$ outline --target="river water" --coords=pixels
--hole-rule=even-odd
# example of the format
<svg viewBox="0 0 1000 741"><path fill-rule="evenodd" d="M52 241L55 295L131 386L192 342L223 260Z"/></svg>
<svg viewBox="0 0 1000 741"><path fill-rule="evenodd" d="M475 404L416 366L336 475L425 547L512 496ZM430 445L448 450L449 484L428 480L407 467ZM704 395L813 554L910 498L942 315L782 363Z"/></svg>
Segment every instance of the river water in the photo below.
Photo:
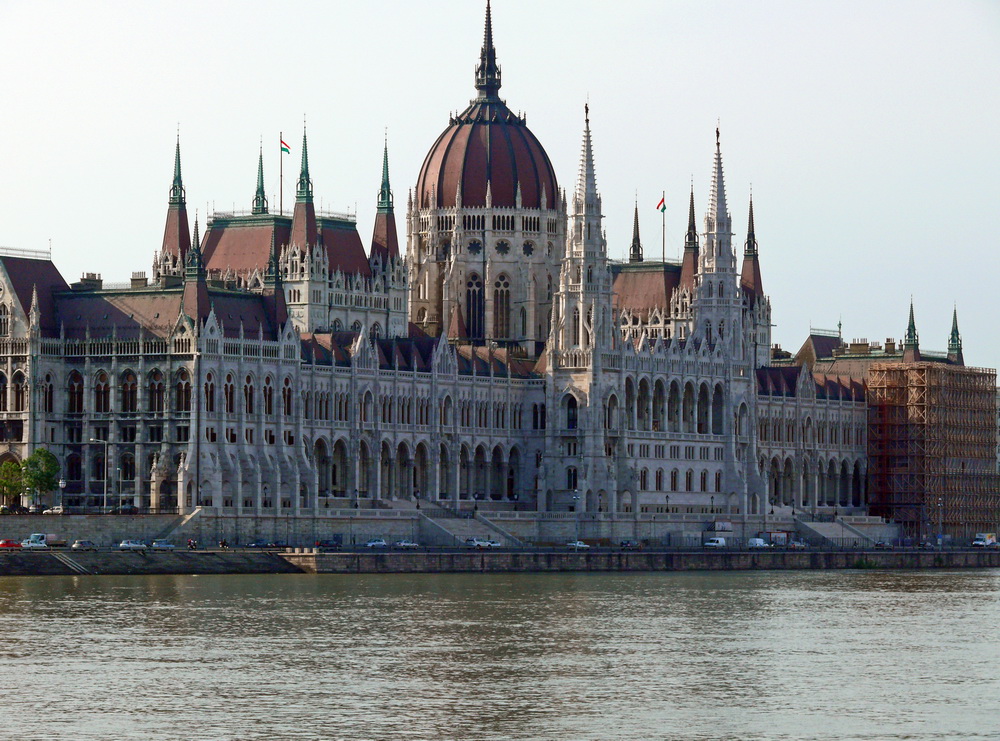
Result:
<svg viewBox="0 0 1000 741"><path fill-rule="evenodd" d="M12 739L209 739L278 741L285 739L993 739L1000 736L1000 570L507 575L207 576L0 578L0 733Z"/></svg>

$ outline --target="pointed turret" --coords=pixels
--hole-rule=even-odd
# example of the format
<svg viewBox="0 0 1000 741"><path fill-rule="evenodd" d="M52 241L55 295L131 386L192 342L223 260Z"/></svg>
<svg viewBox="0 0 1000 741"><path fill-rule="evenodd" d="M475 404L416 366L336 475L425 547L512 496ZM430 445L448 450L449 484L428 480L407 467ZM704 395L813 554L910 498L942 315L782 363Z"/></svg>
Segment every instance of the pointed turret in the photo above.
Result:
<svg viewBox="0 0 1000 741"><path fill-rule="evenodd" d="M908 324L904 342L904 347L903 362L920 362L919 341L915 323L913 302L911 297Z"/></svg>
<svg viewBox="0 0 1000 741"><path fill-rule="evenodd" d="M317 226L313 196L313 185L309 174L306 131L304 126L300 175L298 181L295 207L294 207L290 240L290 244L303 248L313 247L317 242Z"/></svg>
<svg viewBox="0 0 1000 741"><path fill-rule="evenodd" d="M182 182L179 140L178 136L175 152L174 174L168 201L168 209L163 240L161 250L161 257L166 254L183 264L190 246L190 235L188 219L186 209L186 193Z"/></svg>
<svg viewBox="0 0 1000 741"><path fill-rule="evenodd" d="M578 209L577 213L595 213L600 214L601 202L596 183L596 174L594 164L591 132L589 124L589 104L585 104L585 127L578 180L574 198L574 207Z"/></svg>
<svg viewBox="0 0 1000 741"><path fill-rule="evenodd" d="M696 222L693 185L692 184L689 206L689 216L682 261L681 275L679 283L682 288L693 290L697 271L698 260L699 240Z"/></svg>
<svg viewBox="0 0 1000 741"><path fill-rule="evenodd" d="M393 209L393 201L389 178L387 147L387 141L384 146L383 156L382 179L379 195L370 255L371 258L380 257L383 268L387 266L390 258L399 258L398 241Z"/></svg>
<svg viewBox="0 0 1000 741"><path fill-rule="evenodd" d="M268 202L265 194L264 185L262 147L259 154L257 187L252 209L252 214L268 214Z"/></svg>
<svg viewBox="0 0 1000 741"><path fill-rule="evenodd" d="M264 286L262 294L269 316L273 319L275 332L280 334L280 330L288 320L288 314L284 288L280 268L278 264L278 252L274 234L272 230L269 258L263 281Z"/></svg>
<svg viewBox="0 0 1000 741"><path fill-rule="evenodd" d="M714 158L713 175L708 214L706 218L706 232L723 232L729 230L729 216L726 199L720 140L720 129L716 128L716 148Z"/></svg>
<svg viewBox="0 0 1000 741"><path fill-rule="evenodd" d="M744 258L741 276L741 286L751 305L755 303L758 297L763 296L761 272L759 262L757 241L755 235L754 218L752 194L751 193L749 208L747 240L745 244Z"/></svg>
<svg viewBox="0 0 1000 741"><path fill-rule="evenodd" d="M196 216L192 245L185 264L184 281L184 288L182 296L182 312L196 322L196 327L200 329L211 310L207 286L207 274L203 264L198 220Z"/></svg>
<svg viewBox="0 0 1000 741"><path fill-rule="evenodd" d="M487 0L486 15L483 46L481 52L480 62L476 68L476 87L479 92L479 97L485 99L496 98L501 84L501 73L500 68L496 61L496 54L493 39L490 1Z"/></svg>
<svg viewBox="0 0 1000 741"><path fill-rule="evenodd" d="M638 206L636 201L634 213L633 235L630 250L629 262L642 262L643 258L642 247L639 232L639 223Z"/></svg>
<svg viewBox="0 0 1000 741"><path fill-rule="evenodd" d="M954 364L964 366L964 359L962 347L962 341L958 326L957 315L957 306L953 310L953 321L948 346L948 361Z"/></svg>

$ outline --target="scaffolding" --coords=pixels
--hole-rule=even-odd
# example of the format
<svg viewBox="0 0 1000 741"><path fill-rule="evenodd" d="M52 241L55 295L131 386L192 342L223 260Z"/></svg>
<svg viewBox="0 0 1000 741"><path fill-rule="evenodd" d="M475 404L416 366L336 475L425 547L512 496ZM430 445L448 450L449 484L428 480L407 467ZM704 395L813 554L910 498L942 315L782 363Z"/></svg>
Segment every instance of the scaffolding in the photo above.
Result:
<svg viewBox="0 0 1000 741"><path fill-rule="evenodd" d="M996 370L973 368L931 362L909 363L874 363L869 368L867 385L869 418L869 483L872 500L871 512L900 523L906 535L922 539L936 532L962 541L975 532L996 532L1000 523L1000 478L997 474Z"/></svg>

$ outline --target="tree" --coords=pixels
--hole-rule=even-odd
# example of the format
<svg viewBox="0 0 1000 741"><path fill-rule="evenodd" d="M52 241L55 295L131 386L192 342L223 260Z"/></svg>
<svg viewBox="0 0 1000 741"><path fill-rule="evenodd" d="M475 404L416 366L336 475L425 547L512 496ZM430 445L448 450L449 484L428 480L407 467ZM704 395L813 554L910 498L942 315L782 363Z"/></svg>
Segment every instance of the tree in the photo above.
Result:
<svg viewBox="0 0 1000 741"><path fill-rule="evenodd" d="M13 505L17 503L16 498L20 497L23 490L24 485L21 466L14 461L8 460L0 465L0 498L8 505Z"/></svg>
<svg viewBox="0 0 1000 741"><path fill-rule="evenodd" d="M24 460L21 467L24 485L38 493L53 491L58 487L58 480L60 467L58 459L45 448L39 447L29 457Z"/></svg>

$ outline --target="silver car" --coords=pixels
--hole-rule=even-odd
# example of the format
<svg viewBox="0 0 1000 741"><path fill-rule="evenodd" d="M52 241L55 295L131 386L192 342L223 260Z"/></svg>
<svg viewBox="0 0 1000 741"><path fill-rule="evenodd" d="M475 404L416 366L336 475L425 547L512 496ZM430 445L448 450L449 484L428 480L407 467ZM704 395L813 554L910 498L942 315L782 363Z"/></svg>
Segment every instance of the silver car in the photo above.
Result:
<svg viewBox="0 0 1000 741"><path fill-rule="evenodd" d="M145 544L137 540L122 540L118 547L122 551L146 551L147 547Z"/></svg>

